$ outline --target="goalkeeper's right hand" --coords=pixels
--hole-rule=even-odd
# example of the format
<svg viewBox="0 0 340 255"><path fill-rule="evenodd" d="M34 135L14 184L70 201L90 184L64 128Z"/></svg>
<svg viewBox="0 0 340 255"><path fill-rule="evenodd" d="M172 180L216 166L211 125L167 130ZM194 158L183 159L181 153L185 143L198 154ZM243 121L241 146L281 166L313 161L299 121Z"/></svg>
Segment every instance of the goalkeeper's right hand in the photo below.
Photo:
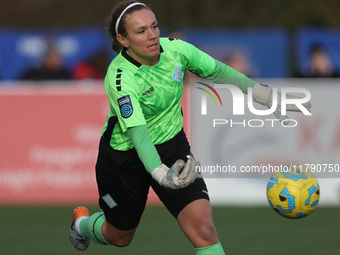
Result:
<svg viewBox="0 0 340 255"><path fill-rule="evenodd" d="M169 169L166 165L162 164L162 165L154 169L151 174L152 178L158 182L161 186L172 189L184 188L193 182L197 178L200 173L197 169L197 166L199 166L199 162L195 160L190 156L186 156L189 158L186 163L182 160L177 160L175 164Z"/></svg>
<svg viewBox="0 0 340 255"><path fill-rule="evenodd" d="M273 102L273 90L269 86L261 84L255 84L253 94L253 99L254 101L263 105L271 109ZM278 98L276 108L273 113L279 120L283 125L288 125L290 121L287 115L282 115L281 112L281 96L279 92L278 94ZM301 109L300 109L295 105L288 104L286 108L287 111L301 112ZM303 103L303 106L310 111L311 107L311 103L309 101ZM286 97L290 99L294 98L296 99L300 99L300 97L287 94Z"/></svg>

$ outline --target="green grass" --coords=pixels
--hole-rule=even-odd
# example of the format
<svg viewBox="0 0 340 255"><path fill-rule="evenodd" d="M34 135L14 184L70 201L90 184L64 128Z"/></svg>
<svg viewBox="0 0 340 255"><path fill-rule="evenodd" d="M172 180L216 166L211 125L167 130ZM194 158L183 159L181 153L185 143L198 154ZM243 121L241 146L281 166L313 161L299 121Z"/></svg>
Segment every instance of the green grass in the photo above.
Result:
<svg viewBox="0 0 340 255"><path fill-rule="evenodd" d="M87 251L81 252L75 250L69 242L68 235L73 208L69 207L0 207L0 253L6 255L55 255L81 254L88 255L97 254L128 255L152 254L169 255L183 255L194 254L191 244L181 232L175 221L163 207L148 206L144 214L134 239L128 247L122 248L107 246L102 246L92 243ZM286 219L278 215L269 207L214 207L213 210L215 223L223 246L227 254L238 254L263 255L270 254L281 255L285 254L318 255L322 254L333 255L339 254L340 247L339 214L339 207L320 207L312 214L306 218L297 220ZM98 207L89 207L91 213L97 211Z"/></svg>

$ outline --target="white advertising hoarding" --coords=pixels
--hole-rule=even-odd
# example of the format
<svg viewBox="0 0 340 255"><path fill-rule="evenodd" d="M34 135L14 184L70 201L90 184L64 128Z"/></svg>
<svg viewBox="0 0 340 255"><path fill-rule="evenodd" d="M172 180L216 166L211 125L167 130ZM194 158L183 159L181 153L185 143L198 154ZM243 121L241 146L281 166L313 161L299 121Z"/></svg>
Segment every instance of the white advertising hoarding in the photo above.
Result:
<svg viewBox="0 0 340 255"><path fill-rule="evenodd" d="M248 95L243 95L244 110L236 110L238 98L229 89L225 89L206 80L199 80L191 79L190 84L190 137L192 150L197 160L201 161L201 171L207 182L212 201L216 203L239 204L258 204L267 203L265 194L267 182L272 173L284 167L298 165L312 172L318 179L320 185L321 195L320 204L339 204L340 180L340 81L336 79L278 79L262 80L257 82L267 84L281 92L294 92L300 89L300 93L290 93L303 99L308 97L306 91L310 93L312 106L311 114L288 112L288 116L291 120L288 125L282 125L273 114L265 115L256 114L252 107L260 112L267 109L256 103L249 105Z"/></svg>

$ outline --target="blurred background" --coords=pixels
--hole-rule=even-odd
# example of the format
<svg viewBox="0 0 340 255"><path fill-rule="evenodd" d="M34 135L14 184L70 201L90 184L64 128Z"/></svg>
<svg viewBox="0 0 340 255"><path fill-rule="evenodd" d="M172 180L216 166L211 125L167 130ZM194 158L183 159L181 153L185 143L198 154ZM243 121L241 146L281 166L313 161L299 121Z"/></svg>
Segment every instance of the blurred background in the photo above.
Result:
<svg viewBox="0 0 340 255"><path fill-rule="evenodd" d="M224 1L220 0L208 1L193 0L153 1L145 1L152 7L158 18L163 36L173 36L187 40L220 60L233 66L253 77L284 77L337 76L340 71L339 35L340 18L337 13L340 3L335 0L320 1L314 0L293 1L289 0L263 1ZM54 55L47 65L62 66L65 70L48 78L80 79L86 76L100 78L105 74L105 68L114 55L110 48L111 41L105 32L105 23L117 1L100 0L94 4L91 0L55 1L51 0L43 1L36 0L22 1L15 0L2 3L0 13L0 79L7 81L38 78L31 68L44 65L49 52L54 51ZM311 70L311 64L324 66ZM40 74L40 80L45 76Z"/></svg>
<svg viewBox="0 0 340 255"><path fill-rule="evenodd" d="M97 205L97 190L94 170L99 140L109 109L103 82L108 65L115 55L111 48L111 40L105 31L105 23L117 1L101 0L25 0L1 1L0 8L0 208L0 246L4 254L77 254L67 238L73 208L80 204L89 205L92 212L100 210ZM301 163L331 163L339 166L340 150L339 80L340 68L340 2L336 0L252 0L227 1L223 0L150 0L144 2L152 8L159 22L162 36L170 36L188 41L217 59L256 80L279 86L307 87L312 93L313 117L298 119L300 125L287 133L280 129L262 129L258 132L251 130L225 129L221 134L206 133L205 141L212 141L203 148L204 156L214 155L223 161L228 159L247 164L254 164L254 155L262 152L264 162L292 160ZM226 250L233 254L321 254L337 254L339 230L336 226L340 200L339 172L319 178L321 193L320 205L314 214L301 221L289 221L274 214L267 204L265 190L268 176L253 178L225 176L207 179L217 227ZM193 254L191 246L151 190L148 204L140 229L131 247L120 249L91 245L87 254L119 254L157 254L175 254ZM186 85L183 101L184 114L190 113L190 91ZM186 118L185 131L190 135L190 118ZM177 244L172 249L166 242L170 237ZM148 245L151 239L157 241L157 248ZM192 140L193 150L202 151L202 147L196 148ZM220 153L214 153L217 147Z"/></svg>

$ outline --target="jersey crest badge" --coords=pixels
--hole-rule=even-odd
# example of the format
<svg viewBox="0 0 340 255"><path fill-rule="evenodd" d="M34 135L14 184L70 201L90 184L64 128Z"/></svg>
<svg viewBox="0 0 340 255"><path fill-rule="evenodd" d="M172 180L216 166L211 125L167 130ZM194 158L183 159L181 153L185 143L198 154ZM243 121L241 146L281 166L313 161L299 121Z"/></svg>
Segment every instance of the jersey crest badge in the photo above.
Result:
<svg viewBox="0 0 340 255"><path fill-rule="evenodd" d="M172 79L175 81L180 82L182 81L182 67L176 66Z"/></svg>
<svg viewBox="0 0 340 255"><path fill-rule="evenodd" d="M121 116L124 118L128 118L132 115L133 111L133 108L131 100L129 95L127 95L122 97L118 99L117 99L120 110Z"/></svg>

